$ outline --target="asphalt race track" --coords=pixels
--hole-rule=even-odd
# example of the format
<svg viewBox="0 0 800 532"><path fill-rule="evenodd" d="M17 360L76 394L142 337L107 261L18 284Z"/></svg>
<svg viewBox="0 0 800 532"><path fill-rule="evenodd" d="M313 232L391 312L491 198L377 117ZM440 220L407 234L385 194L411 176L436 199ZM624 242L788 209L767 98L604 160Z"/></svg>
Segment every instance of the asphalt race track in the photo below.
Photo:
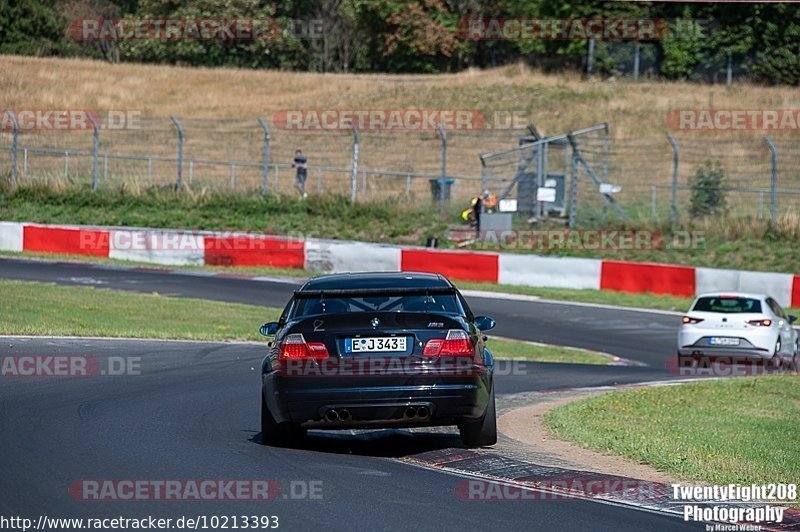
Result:
<svg viewBox="0 0 800 532"><path fill-rule="evenodd" d="M499 324L493 333L499 336L592 349L610 353L646 364L655 368L665 368L667 356L674 354L678 318L668 314L589 307L581 305L469 297L469 303L476 315L485 314L494 317ZM125 269L95 266L71 262L65 263L0 258L0 278L49 282L67 285L91 286L149 293L156 292L166 296L190 297L283 308L297 285L285 282L254 281L243 278L204 275L200 272L186 271L181 275L150 269Z"/></svg>
<svg viewBox="0 0 800 532"><path fill-rule="evenodd" d="M30 517L146 517L279 515L281 529L413 529L460 530L488 527L499 530L555 529L560 530L672 530L688 526L675 517L590 501L465 501L455 495L459 476L417 467L397 460L421 453L460 446L454 431L368 431L357 434L313 432L300 450L260 446L258 369L264 347L254 345L118 340L2 338L1 355L91 355L104 368L109 357L139 360L140 374L75 378L0 378L0 467L2 482L0 515ZM527 363L522 375L496 377L499 394L669 379L664 360L674 351L675 316L540 302L469 298L474 311L498 319L497 335L597 349L641 362L647 366L589 366ZM159 271L100 268L87 265L1 259L0 277L102 287L282 307L293 288L293 284L196 275L177 275ZM281 489L275 501L82 501L68 488L83 479L274 479ZM321 496L307 496L316 489Z"/></svg>

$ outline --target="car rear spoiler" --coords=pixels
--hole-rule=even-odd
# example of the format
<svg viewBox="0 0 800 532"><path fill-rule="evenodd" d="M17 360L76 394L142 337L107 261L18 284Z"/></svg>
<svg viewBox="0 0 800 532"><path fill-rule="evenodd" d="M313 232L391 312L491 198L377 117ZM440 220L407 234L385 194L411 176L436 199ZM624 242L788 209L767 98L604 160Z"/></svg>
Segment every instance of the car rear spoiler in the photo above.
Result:
<svg viewBox="0 0 800 532"><path fill-rule="evenodd" d="M294 291L294 297L300 299L332 298L357 297L371 297L414 296L447 295L455 295L456 292L454 287L432 287L428 288L420 287L399 287L397 288L373 288L351 289L306 290L298 290Z"/></svg>

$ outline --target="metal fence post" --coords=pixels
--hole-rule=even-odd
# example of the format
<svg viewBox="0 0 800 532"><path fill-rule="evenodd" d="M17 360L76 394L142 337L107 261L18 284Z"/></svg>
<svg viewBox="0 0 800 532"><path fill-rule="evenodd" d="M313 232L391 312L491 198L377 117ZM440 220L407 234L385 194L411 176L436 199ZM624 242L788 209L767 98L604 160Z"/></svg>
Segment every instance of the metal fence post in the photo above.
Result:
<svg viewBox="0 0 800 532"><path fill-rule="evenodd" d="M488 169L486 165L486 161L484 155L480 153L479 157L481 165L481 191L487 189L488 177Z"/></svg>
<svg viewBox="0 0 800 532"><path fill-rule="evenodd" d="M262 159L262 194L266 194L268 192L269 180L268 174L270 153L270 131L268 126L262 117L258 117L258 121L264 132Z"/></svg>
<svg viewBox="0 0 800 532"><path fill-rule="evenodd" d="M87 116L93 128L93 143L92 158L93 156L92 165L92 190L97 191L99 187L98 164L99 138L99 128L95 119L92 115L92 113L87 113Z"/></svg>
<svg viewBox="0 0 800 532"><path fill-rule="evenodd" d="M633 72L633 77L634 81L639 81L640 59L640 44L637 40L635 43L634 53Z"/></svg>
<svg viewBox="0 0 800 532"><path fill-rule="evenodd" d="M608 182L609 172L609 163L610 141L610 131L608 123L604 123L604 149L603 170L604 182Z"/></svg>
<svg viewBox="0 0 800 532"><path fill-rule="evenodd" d="M651 215L653 222L657 221L657 185L651 185Z"/></svg>
<svg viewBox="0 0 800 532"><path fill-rule="evenodd" d="M674 225L677 220L677 193L678 177L679 155L679 147L675 139L672 135L668 134L667 139L671 145L673 150L673 159L672 180L671 197L670 224Z"/></svg>
<svg viewBox="0 0 800 532"><path fill-rule="evenodd" d="M764 140L768 147L771 153L771 173L770 196L770 221L775 222L777 218L777 193L778 171L778 152L776 147L769 137L765 136Z"/></svg>
<svg viewBox="0 0 800 532"><path fill-rule="evenodd" d="M183 184L182 172L184 139L184 131L180 121L176 116L172 115L170 118L178 130L178 157L177 174L176 189L182 188Z"/></svg>
<svg viewBox="0 0 800 532"><path fill-rule="evenodd" d="M543 158L543 152L542 143L538 143L536 149L537 150L536 157L537 189L536 195L538 196L538 187L544 187L545 182L545 178L543 174L544 163ZM544 207L543 202L539 201L536 197L534 199L535 203L535 212L537 219L543 217Z"/></svg>
<svg viewBox="0 0 800 532"><path fill-rule="evenodd" d="M356 200L357 188L358 160L359 154L359 132L355 123L351 124L353 132L353 149L352 162L351 185L351 203L355 203Z"/></svg>
<svg viewBox="0 0 800 532"><path fill-rule="evenodd" d="M447 154L447 134L443 125L440 122L436 127L441 139L441 174L439 192L439 204L440 212L443 212L445 207L445 184L446 176Z"/></svg>
<svg viewBox="0 0 800 532"><path fill-rule="evenodd" d="M570 173L569 209L568 228L574 228L576 219L577 187L577 154L574 148L574 139L571 133L567 135L570 142L567 148L565 146L565 150L572 148L572 155Z"/></svg>
<svg viewBox="0 0 800 532"><path fill-rule="evenodd" d="M726 85L730 86L732 83L732 56L731 52L728 52L727 57L726 80Z"/></svg>
<svg viewBox="0 0 800 532"><path fill-rule="evenodd" d="M12 158L11 181L12 186L16 186L17 182L17 165L18 143L19 126L13 111L7 109L3 112L10 117L13 126L12 137Z"/></svg>

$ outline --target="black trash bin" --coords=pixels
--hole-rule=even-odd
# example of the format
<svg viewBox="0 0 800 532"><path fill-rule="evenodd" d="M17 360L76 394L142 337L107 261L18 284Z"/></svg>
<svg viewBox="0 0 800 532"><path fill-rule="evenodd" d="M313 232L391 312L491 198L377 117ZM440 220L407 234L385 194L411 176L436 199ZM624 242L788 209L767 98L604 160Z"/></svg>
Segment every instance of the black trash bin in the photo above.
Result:
<svg viewBox="0 0 800 532"><path fill-rule="evenodd" d="M450 201L451 189L455 179L447 178L438 178L436 179L430 179L429 181L431 189L432 199L432 204L438 205L442 200L446 203Z"/></svg>

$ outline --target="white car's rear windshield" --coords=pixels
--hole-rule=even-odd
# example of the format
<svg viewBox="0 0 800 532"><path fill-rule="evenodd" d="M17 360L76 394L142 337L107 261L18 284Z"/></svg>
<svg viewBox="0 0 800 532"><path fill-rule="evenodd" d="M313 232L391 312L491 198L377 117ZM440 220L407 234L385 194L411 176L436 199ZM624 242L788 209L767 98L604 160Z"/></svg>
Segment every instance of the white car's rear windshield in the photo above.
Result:
<svg viewBox="0 0 800 532"><path fill-rule="evenodd" d="M693 311L727 313L761 313L761 302L756 299L737 297L726 297L714 296L712 297L703 297L699 298L692 309Z"/></svg>

